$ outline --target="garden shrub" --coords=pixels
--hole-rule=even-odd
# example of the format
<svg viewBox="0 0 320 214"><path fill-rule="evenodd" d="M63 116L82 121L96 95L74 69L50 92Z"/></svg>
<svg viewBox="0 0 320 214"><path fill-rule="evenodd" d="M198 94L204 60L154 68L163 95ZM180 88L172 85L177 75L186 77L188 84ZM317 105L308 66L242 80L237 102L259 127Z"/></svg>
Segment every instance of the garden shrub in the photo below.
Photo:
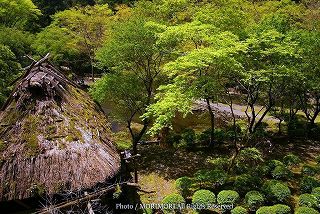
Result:
<svg viewBox="0 0 320 214"><path fill-rule="evenodd" d="M208 190L199 190L195 192L192 197L192 204L195 204L200 205L204 207L207 207L211 205L215 204L216 200L215 194Z"/></svg>
<svg viewBox="0 0 320 214"><path fill-rule="evenodd" d="M263 162L262 153L256 148L247 148L242 150L241 150L236 160L236 166L239 172L240 171L247 171L252 168Z"/></svg>
<svg viewBox="0 0 320 214"><path fill-rule="evenodd" d="M304 175L308 176L312 176L316 174L317 174L318 170L318 168L314 166L310 165L304 165L301 170L301 174Z"/></svg>
<svg viewBox="0 0 320 214"><path fill-rule="evenodd" d="M277 205L269 206L264 206L258 209L256 213L257 214L290 214L291 212L291 208L289 206L281 204L275 204Z"/></svg>
<svg viewBox="0 0 320 214"><path fill-rule="evenodd" d="M176 205L176 209L177 208L179 204L184 204L185 202L184 198L181 195L177 194L171 194L167 196L162 200L162 204L165 204ZM165 213L171 213L169 212L173 210L171 210L167 209L169 210L164 210Z"/></svg>
<svg viewBox="0 0 320 214"><path fill-rule="evenodd" d="M316 210L312 208L306 207L300 207L296 209L294 214L318 214L320 213Z"/></svg>
<svg viewBox="0 0 320 214"><path fill-rule="evenodd" d="M302 193L310 193L312 190L313 189L317 187L320 187L320 182L316 178L309 176L305 176L301 179L300 184L300 189Z"/></svg>
<svg viewBox="0 0 320 214"><path fill-rule="evenodd" d="M273 178L278 179L289 179L293 175L291 171L285 166L284 165L280 165L278 166L277 166L273 169L271 173Z"/></svg>
<svg viewBox="0 0 320 214"><path fill-rule="evenodd" d="M228 158L224 158L218 157L220 158L209 159L208 161L212 166L215 169L223 170L227 170L230 164L230 162Z"/></svg>
<svg viewBox="0 0 320 214"><path fill-rule="evenodd" d="M185 144L188 146L192 146L194 144L196 135L195 136L195 131L192 129L184 129L181 134L181 138L180 143Z"/></svg>
<svg viewBox="0 0 320 214"><path fill-rule="evenodd" d="M201 144L205 143L208 144L210 142L211 138L211 128L209 129L207 129L196 136L198 142L203 143ZM224 130L217 128L214 131L214 135L216 143L217 142L222 142L226 140L227 140L228 136L225 132Z"/></svg>
<svg viewBox="0 0 320 214"><path fill-rule="evenodd" d="M306 193L299 196L299 203L298 201L299 206L309 207L313 208L317 208L318 206L318 202L317 198L314 195Z"/></svg>
<svg viewBox="0 0 320 214"><path fill-rule="evenodd" d="M220 170L200 170L196 172L194 176L199 183L200 185L200 187L207 186L212 187L213 184L214 188L216 186L222 185L226 182L228 175L224 171Z"/></svg>
<svg viewBox="0 0 320 214"><path fill-rule="evenodd" d="M272 214L271 206L262 206L264 207L260 207L256 212L256 214Z"/></svg>
<svg viewBox="0 0 320 214"><path fill-rule="evenodd" d="M251 211L255 211L256 210L264 204L265 199L263 195L260 192L256 191L249 191L245 196L245 201Z"/></svg>
<svg viewBox="0 0 320 214"><path fill-rule="evenodd" d="M235 191L231 190L224 190L220 192L219 192L217 196L217 200L218 204L223 205L234 205L238 202L240 198L239 194Z"/></svg>
<svg viewBox="0 0 320 214"><path fill-rule="evenodd" d="M269 174L270 172L267 166L268 165L262 164L260 165L259 165L255 167L253 167L250 171L250 173L251 175L257 177L255 178L259 178L260 182L261 181L260 177L261 178Z"/></svg>
<svg viewBox="0 0 320 214"><path fill-rule="evenodd" d="M211 128L207 129L196 135L196 138L198 142L202 143L206 143L210 142L211 136Z"/></svg>
<svg viewBox="0 0 320 214"><path fill-rule="evenodd" d="M248 214L248 212L244 207L238 206L236 207L235 208L231 210L231 214Z"/></svg>
<svg viewBox="0 0 320 214"><path fill-rule="evenodd" d="M228 135L224 130L220 129L215 129L215 140L218 142L223 142L227 140L228 139Z"/></svg>
<svg viewBox="0 0 320 214"><path fill-rule="evenodd" d="M176 133L177 132L170 131L168 135L165 136L165 140L164 140L166 144L170 145L174 145L175 143L179 143L181 139L181 135Z"/></svg>
<svg viewBox="0 0 320 214"><path fill-rule="evenodd" d="M279 181L273 180L272 180L265 182L265 184L263 186L263 190L269 200L279 202L283 202L287 199L288 199L291 194L291 192L287 185L286 184Z"/></svg>
<svg viewBox="0 0 320 214"><path fill-rule="evenodd" d="M184 177L178 178L175 182L175 186L176 188L184 198L188 197L191 193L190 189L194 182L193 182L192 178L185 176Z"/></svg>
<svg viewBox="0 0 320 214"><path fill-rule="evenodd" d="M234 184L235 189L239 192L244 194L245 193L251 190L256 190L260 187L261 183L261 179L259 177L250 175L248 174L243 174L241 175L236 177Z"/></svg>
<svg viewBox="0 0 320 214"><path fill-rule="evenodd" d="M281 166L285 167L285 164L278 160L274 160L276 159L272 160L269 160L266 165L268 172L271 173L277 166Z"/></svg>
<svg viewBox="0 0 320 214"><path fill-rule="evenodd" d="M316 187L315 189L314 187L311 194L314 195L318 200L320 204L320 187Z"/></svg>
<svg viewBox="0 0 320 214"><path fill-rule="evenodd" d="M291 208L289 206L281 204L275 204L277 205L273 205L271 209L273 213L278 214L291 214Z"/></svg>
<svg viewBox="0 0 320 214"><path fill-rule="evenodd" d="M289 153L291 154L286 155L283 159L283 163L287 166L289 167L296 166L300 163L301 163L301 159L297 156L293 154Z"/></svg>

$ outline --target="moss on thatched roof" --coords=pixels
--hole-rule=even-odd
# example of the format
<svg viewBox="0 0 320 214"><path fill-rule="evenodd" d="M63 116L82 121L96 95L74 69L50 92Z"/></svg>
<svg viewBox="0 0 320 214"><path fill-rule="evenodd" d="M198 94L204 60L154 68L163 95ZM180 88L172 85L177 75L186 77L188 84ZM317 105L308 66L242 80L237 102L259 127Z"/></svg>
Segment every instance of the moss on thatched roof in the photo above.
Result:
<svg viewBox="0 0 320 214"><path fill-rule="evenodd" d="M24 76L19 79L13 92L4 106L0 115L0 201L29 198L39 193L53 194L66 190L77 190L92 187L99 183L103 183L114 177L118 172L120 165L120 159L116 149L109 138L110 128L103 113L97 105L92 101L88 95L46 60L42 60L29 67Z"/></svg>

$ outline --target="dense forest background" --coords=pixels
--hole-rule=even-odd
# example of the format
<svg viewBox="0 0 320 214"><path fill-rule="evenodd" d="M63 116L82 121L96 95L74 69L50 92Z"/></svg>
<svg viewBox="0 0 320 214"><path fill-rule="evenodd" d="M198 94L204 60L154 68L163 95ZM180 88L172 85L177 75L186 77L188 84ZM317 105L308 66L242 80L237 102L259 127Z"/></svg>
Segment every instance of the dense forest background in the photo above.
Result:
<svg viewBox="0 0 320 214"><path fill-rule="evenodd" d="M176 190L163 192L172 194L163 199L167 203L193 199L198 202L211 203L217 201L213 193L218 193L217 199L219 204L228 203L241 206L231 213L244 213L260 209L259 213L302 213L319 213L320 160L319 151L320 129L319 125L320 101L320 2L316 0L156 0L152 1L78 0L0 0L0 104L4 103L14 85L14 81L32 61L50 53L52 61L74 80L90 79L88 93L104 107L113 121L114 138L119 150L132 149L134 154L141 153L146 155L140 165L142 180L149 184L153 179L162 179L153 177L152 164L166 164L163 160L172 161L170 172L163 169L160 173L167 179L175 180ZM165 147L138 148L139 143L158 142ZM194 161L184 165L200 170L192 174L190 168L184 170L183 155ZM144 201L155 201L145 196ZM261 210L261 205L269 205Z"/></svg>

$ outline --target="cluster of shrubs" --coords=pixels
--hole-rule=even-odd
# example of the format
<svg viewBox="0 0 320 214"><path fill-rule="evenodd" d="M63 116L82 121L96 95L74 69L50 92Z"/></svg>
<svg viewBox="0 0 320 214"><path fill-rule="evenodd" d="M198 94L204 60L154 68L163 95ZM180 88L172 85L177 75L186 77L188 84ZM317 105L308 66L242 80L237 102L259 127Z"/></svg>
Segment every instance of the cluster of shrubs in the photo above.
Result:
<svg viewBox="0 0 320 214"><path fill-rule="evenodd" d="M292 206L291 190L287 182L293 178L292 168L301 164L301 160L296 156L292 154L285 156L282 161L276 160L270 160L265 163L260 152L254 148L249 148L241 151L235 162L233 173L241 169L241 174L229 176L226 172L230 165L230 160L226 158L218 158L207 160L212 164L213 170L199 170L191 177L182 177L176 180L175 185L179 193L179 197L175 194L169 198L174 199L177 203L189 201L195 204L206 206L211 204L226 205L232 205L233 209L226 213L237 214L255 213L260 214L288 214L293 212L296 214L308 214L319 213L320 209L320 182L317 178L319 171L317 166L306 165L302 166L301 173L301 179L299 183L299 189L300 195L295 210ZM164 202L169 201L166 197ZM320 158L316 161L320 162ZM230 210L230 207L225 208ZM222 209L222 212L227 211Z"/></svg>
<svg viewBox="0 0 320 214"><path fill-rule="evenodd" d="M196 132L192 129L187 129L189 128L182 130L180 133L170 132L166 138L166 142L168 145L172 145L177 148L191 148L197 144L204 145L209 145L211 137L211 129L204 130L204 131L200 133L194 133ZM231 138L229 132L221 129L216 128L214 132L215 140L215 142L222 142L227 140Z"/></svg>

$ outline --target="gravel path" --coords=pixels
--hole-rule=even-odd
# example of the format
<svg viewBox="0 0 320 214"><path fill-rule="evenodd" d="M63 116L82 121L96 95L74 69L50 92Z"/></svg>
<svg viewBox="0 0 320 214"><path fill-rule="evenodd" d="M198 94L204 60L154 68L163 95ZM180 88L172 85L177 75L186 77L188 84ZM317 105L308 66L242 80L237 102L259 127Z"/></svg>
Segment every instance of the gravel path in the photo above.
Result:
<svg viewBox="0 0 320 214"><path fill-rule="evenodd" d="M213 110L217 112L217 114L223 114L226 116L231 116L231 112L232 113L230 108L229 105L221 103L211 103L211 106ZM245 112L246 106L237 104L233 104L233 111L236 117L241 118L246 118L246 116ZM194 105L193 110L198 111L207 111L207 106L206 102L202 100L197 100ZM268 121L278 123L279 121L278 119L272 116L268 115L266 115L264 119L264 121ZM255 107L259 110L263 107L261 106L257 106ZM257 114L257 118L260 118L262 114L261 112L258 116ZM250 116L250 110L248 113L249 113Z"/></svg>

